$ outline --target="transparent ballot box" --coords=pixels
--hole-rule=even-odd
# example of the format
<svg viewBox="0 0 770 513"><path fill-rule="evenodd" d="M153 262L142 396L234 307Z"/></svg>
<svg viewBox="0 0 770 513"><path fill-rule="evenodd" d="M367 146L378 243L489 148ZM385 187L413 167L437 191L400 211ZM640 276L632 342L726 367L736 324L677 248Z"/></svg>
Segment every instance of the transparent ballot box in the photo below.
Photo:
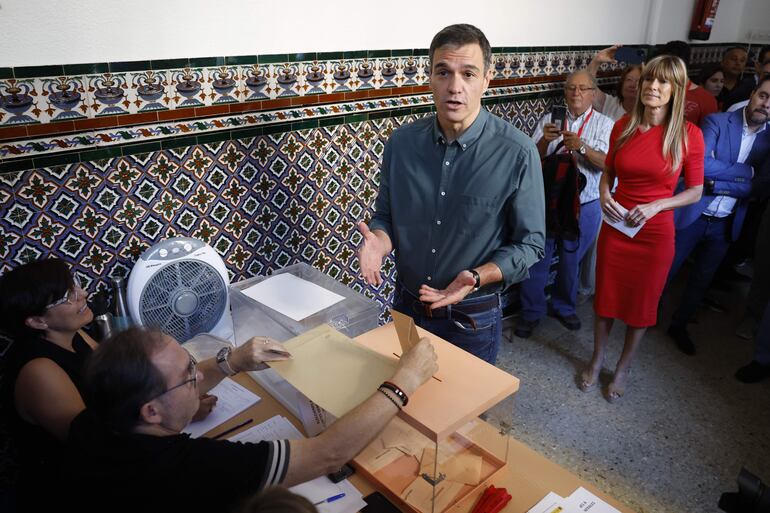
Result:
<svg viewBox="0 0 770 513"><path fill-rule="evenodd" d="M479 415L515 393L519 385L518 379L418 327L419 337L429 337L436 350L439 368L436 374L417 390L397 417L353 461L358 471L402 510L423 513L437 513L469 509L493 478L505 468L508 455L508 426L498 427L479 419ZM400 355L401 348L392 322L358 337L357 341L384 355Z"/></svg>
<svg viewBox="0 0 770 513"><path fill-rule="evenodd" d="M502 471L506 464L509 438L506 433L478 419L472 420L451 435L442 440L436 441L425 435L397 416L368 447L353 460L360 473L364 475L401 510L423 513L435 513L459 510L465 506L469 507L497 473Z"/></svg>
<svg viewBox="0 0 770 513"><path fill-rule="evenodd" d="M248 303L280 327L276 331L289 332L293 335L297 335L322 324L328 324L348 337L354 337L377 327L380 308L378 303L353 290L309 265L305 263L297 263L278 270L268 276L259 276L231 284L231 301L233 295L240 295L236 300L239 304ZM278 277L283 274L289 274L311 284L319 286L325 291L340 296L338 301L317 311L307 310L310 314L304 317L291 316L291 312L302 316L300 309L289 312L278 310L249 296L250 289L272 278ZM294 307L298 303L311 300L307 294L300 293L292 298L291 286L302 285L295 281L273 291L273 296L285 294L289 296L284 304L291 303L288 307Z"/></svg>

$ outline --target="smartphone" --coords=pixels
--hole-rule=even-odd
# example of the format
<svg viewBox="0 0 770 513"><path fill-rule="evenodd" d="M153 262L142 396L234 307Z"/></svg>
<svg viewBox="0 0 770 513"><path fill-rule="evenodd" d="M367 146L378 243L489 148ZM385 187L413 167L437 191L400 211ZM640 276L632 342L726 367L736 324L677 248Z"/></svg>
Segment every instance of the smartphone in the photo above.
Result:
<svg viewBox="0 0 770 513"><path fill-rule="evenodd" d="M556 125L560 131L563 127L564 121L566 117L566 106L562 105L555 105L552 107L551 118L551 123Z"/></svg>
<svg viewBox="0 0 770 513"><path fill-rule="evenodd" d="M354 468L348 464L344 464L338 471L326 475L334 483L338 483L354 474Z"/></svg>
<svg viewBox="0 0 770 513"><path fill-rule="evenodd" d="M379 492L375 492L363 498L368 505L361 509L361 513L400 513L400 510L395 506L383 495Z"/></svg>
<svg viewBox="0 0 770 513"><path fill-rule="evenodd" d="M616 50L614 59L619 62L623 62L629 65L633 65L642 64L646 57L646 50L639 48L622 46Z"/></svg>

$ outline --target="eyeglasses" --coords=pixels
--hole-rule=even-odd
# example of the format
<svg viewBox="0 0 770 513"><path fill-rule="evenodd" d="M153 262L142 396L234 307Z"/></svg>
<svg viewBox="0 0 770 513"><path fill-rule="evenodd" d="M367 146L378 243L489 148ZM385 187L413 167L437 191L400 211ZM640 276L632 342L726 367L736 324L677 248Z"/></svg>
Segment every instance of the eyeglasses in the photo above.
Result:
<svg viewBox="0 0 770 513"><path fill-rule="evenodd" d="M45 311L65 303L70 304L76 303L80 297L80 293L83 293L84 298L87 294L83 288L79 279L77 276L73 276L73 287L67 291L63 297L45 306Z"/></svg>
<svg viewBox="0 0 770 513"><path fill-rule="evenodd" d="M581 93L582 94L588 91L594 90L595 88L594 87L578 86L570 85L572 86L566 86L565 89L568 92L573 93L577 91Z"/></svg>
<svg viewBox="0 0 770 513"><path fill-rule="evenodd" d="M191 383L195 386L197 385L197 362L193 355L188 353L189 356L188 373L189 378L186 380L178 384L167 389L161 393L153 397L151 400L157 399L157 398L178 388L182 387Z"/></svg>

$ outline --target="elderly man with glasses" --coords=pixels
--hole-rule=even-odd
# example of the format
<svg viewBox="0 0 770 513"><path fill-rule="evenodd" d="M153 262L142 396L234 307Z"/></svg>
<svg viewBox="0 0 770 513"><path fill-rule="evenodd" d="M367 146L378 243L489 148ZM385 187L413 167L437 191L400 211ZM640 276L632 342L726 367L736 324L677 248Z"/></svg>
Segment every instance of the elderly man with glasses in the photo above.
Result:
<svg viewBox="0 0 770 513"><path fill-rule="evenodd" d="M408 397L437 370L436 355L429 341L425 338L403 355L389 383L399 391L380 389L318 436L306 439L244 443L192 437L182 432L198 408L199 396L226 376L238 372L264 367L264 361L290 357L278 342L267 339L255 344L249 355L243 355L240 346L229 358L202 361L199 365L173 338L158 331L133 327L103 342L94 352L85 370L85 400L87 409L72 421L69 440L71 466L68 470L69 492L63 502L82 511L171 511L198 512L231 511L244 499L261 489L275 485L292 486L337 470L365 447L406 404Z"/></svg>
<svg viewBox="0 0 770 513"><path fill-rule="evenodd" d="M568 155L578 173L577 198L572 197L560 200L556 206L553 192L548 187L556 187L555 183L546 177L547 223L545 255L542 260L530 268L530 277L521 283L522 310L514 331L515 335L524 338L529 337L547 311L545 289L553 256L558 253L559 259L556 277L551 290L551 312L568 330L578 330L582 325L576 313L579 263L596 238L601 221L599 198L599 184L613 123L611 119L594 110L592 106L597 85L594 77L584 69L568 75L565 88L566 117L560 126L552 122L552 113L547 113L538 123L532 137L544 162L544 172L548 172L549 156ZM550 219L561 214L553 210L573 209L576 198L579 202L576 231L556 232Z"/></svg>

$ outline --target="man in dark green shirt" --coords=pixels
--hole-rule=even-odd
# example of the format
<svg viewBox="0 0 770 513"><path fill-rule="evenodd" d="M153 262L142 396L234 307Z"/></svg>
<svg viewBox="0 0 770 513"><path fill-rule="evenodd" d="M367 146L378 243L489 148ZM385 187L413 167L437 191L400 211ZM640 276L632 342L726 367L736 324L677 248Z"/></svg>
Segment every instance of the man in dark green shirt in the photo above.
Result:
<svg viewBox="0 0 770 513"><path fill-rule="evenodd" d="M502 324L499 292L528 277L528 268L542 258L545 232L543 183L539 155L533 141L510 124L482 109L480 100L491 79L491 48L482 31L470 25L452 25L437 33L430 46L431 77L430 82L437 113L395 130L385 148L375 214L370 225L358 224L364 239L359 252L360 267L367 283L378 285L382 282L380 271L383 257L394 249L398 276L394 308L412 316L418 325L494 364L499 346Z"/></svg>

